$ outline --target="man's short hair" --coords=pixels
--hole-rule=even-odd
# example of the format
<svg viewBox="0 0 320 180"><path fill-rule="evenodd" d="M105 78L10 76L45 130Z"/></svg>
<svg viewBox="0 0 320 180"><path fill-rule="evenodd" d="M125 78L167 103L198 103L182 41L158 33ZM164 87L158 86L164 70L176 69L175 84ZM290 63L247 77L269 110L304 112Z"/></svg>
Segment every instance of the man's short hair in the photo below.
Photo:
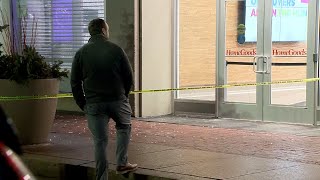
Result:
<svg viewBox="0 0 320 180"><path fill-rule="evenodd" d="M106 25L105 21L103 19L97 18L92 20L91 20L88 26L88 30L91 36L99 34L102 34L102 28L107 28Z"/></svg>

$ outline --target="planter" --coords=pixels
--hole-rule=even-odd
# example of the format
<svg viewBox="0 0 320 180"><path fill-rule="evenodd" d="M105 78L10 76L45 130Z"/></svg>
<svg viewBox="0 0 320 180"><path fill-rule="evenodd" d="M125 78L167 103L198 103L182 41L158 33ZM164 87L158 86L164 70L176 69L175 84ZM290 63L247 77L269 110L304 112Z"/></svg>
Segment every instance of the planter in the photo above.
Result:
<svg viewBox="0 0 320 180"><path fill-rule="evenodd" d="M7 115L11 118L17 129L21 144L36 144L43 143L47 142L47 139L52 126L56 111L57 103L57 99L44 99L42 100L34 100L12 101L5 102L0 100L0 104L3 108ZM47 79L31 80L28 86L23 86L11 81L3 79L0 79L0 96L30 96L53 95L57 95L59 91L59 80L55 79Z"/></svg>

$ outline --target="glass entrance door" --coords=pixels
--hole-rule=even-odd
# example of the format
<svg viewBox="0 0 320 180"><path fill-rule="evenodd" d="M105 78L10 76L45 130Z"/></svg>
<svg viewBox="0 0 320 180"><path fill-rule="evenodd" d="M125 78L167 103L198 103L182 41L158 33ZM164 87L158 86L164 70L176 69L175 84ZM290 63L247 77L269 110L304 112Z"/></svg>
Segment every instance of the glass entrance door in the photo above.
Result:
<svg viewBox="0 0 320 180"><path fill-rule="evenodd" d="M217 1L217 13L219 13L218 28L218 40L217 51L218 67L217 65L218 76L217 81L219 85L236 83L237 84L259 83L298 79L305 79L314 77L314 57L316 25L316 5L317 1L299 0L291 1L281 1L275 0L271 1L255 0L226 0L222 1ZM225 89L219 89L216 91L217 95L217 102L218 106L217 110L219 117L225 117L241 119L248 119L268 121L302 123L312 124L315 120L314 111L315 111L314 84L313 82L292 83L288 82L283 84L262 85L254 86L236 86Z"/></svg>
<svg viewBox="0 0 320 180"><path fill-rule="evenodd" d="M267 82L283 80L304 79L315 77L313 72L314 68L313 56L314 52L315 39L310 39L315 33L315 29L314 24L317 24L316 16L308 16L308 13L313 13L315 9L309 9L309 7L316 7L315 1L304 0L288 1L278 1L274 0L273 2L267 0L264 4L265 13L264 24L264 55L270 57L270 61L268 61L269 72L263 74L263 81ZM263 86L263 100L263 120L268 121L282 121L296 123L306 123L310 124L314 123L314 107L315 103L314 82L308 83L304 82L298 83L289 83L283 84L273 84L269 86Z"/></svg>

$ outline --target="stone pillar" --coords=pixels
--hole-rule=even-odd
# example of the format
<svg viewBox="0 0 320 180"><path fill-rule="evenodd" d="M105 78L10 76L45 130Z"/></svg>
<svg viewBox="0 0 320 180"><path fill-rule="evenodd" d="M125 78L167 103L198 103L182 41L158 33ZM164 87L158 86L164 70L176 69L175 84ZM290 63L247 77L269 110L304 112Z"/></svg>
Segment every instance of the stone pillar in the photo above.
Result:
<svg viewBox="0 0 320 180"><path fill-rule="evenodd" d="M141 11L141 50L142 66L141 73L142 89L164 89L172 87L172 79L173 51L173 4L173 0L141 0ZM166 115L172 113L172 92L157 92L155 93L145 93L142 95L141 116L145 117L152 116Z"/></svg>
<svg viewBox="0 0 320 180"><path fill-rule="evenodd" d="M140 84L139 75L139 54L138 56L139 50L139 21L138 23L139 17L139 9L137 8L138 0L106 0L106 20L109 25L110 29L110 40L115 43L119 45L124 49L128 56L130 60L133 69L134 75L134 79L135 83L133 89L139 89L139 82ZM133 116L139 116L139 94L130 95L130 102L133 112Z"/></svg>

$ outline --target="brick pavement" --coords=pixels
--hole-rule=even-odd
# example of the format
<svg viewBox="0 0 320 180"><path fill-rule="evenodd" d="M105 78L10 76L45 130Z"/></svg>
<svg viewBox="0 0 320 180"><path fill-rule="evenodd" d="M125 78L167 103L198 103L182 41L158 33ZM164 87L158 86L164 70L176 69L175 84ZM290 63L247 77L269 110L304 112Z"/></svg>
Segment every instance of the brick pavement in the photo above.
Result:
<svg viewBox="0 0 320 180"><path fill-rule="evenodd" d="M309 136L295 135L291 133L281 132L262 132L251 130L228 128L222 128L172 124L164 123L133 120L132 131L132 142L140 142L150 144L156 144L170 146L216 152L220 152L230 154L244 155L267 158L272 158L312 164L320 164L320 137L314 136L315 137ZM76 134L80 136L90 136L90 131L88 130L85 117L80 115L60 115L62 114L56 116L52 131L57 133ZM110 125L110 138L115 139L115 133L114 122L111 121Z"/></svg>

